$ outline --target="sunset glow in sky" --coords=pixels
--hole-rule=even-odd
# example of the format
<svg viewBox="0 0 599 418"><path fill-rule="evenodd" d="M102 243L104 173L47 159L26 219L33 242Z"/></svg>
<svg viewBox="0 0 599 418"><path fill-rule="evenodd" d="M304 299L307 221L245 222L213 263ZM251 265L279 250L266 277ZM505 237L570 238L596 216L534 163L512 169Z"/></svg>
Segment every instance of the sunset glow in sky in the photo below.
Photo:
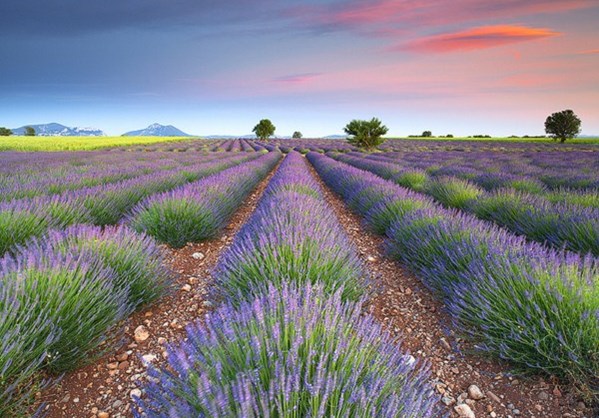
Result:
<svg viewBox="0 0 599 418"><path fill-rule="evenodd" d="M571 108L583 119L583 134L599 134L599 0L349 0L298 1L276 0L8 0L0 2L0 126L14 128L27 124L57 122L72 126L93 126L115 135L156 122L174 125L191 134L248 134L259 119L269 117L277 127L277 135L289 135L297 129L309 137L340 133L349 119L379 117L390 129L389 135L408 135L430 130L435 134L478 135L542 134L545 117L555 111Z"/></svg>

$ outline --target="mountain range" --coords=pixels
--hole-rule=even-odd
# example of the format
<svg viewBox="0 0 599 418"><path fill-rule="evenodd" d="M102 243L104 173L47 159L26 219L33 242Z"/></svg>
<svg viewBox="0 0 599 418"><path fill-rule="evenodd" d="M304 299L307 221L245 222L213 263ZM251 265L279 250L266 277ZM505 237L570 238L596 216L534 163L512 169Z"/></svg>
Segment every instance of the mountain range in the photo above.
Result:
<svg viewBox="0 0 599 418"><path fill-rule="evenodd" d="M14 135L24 135L26 127L32 127L35 131L37 136L105 136L105 133L99 129L87 127L68 127L64 125L56 123L49 123L47 124L26 125L19 128L11 129Z"/></svg>
<svg viewBox="0 0 599 418"><path fill-rule="evenodd" d="M171 125L163 125L156 123L150 125L144 129L127 132L121 136L156 136L160 137L177 136L193 136L186 133Z"/></svg>
<svg viewBox="0 0 599 418"><path fill-rule="evenodd" d="M26 127L33 127L37 136L107 136L102 130L88 127L70 127L57 123L49 123L45 124L35 124L27 125L17 128L11 129L14 135L24 135ZM157 136L161 137L176 136L192 136L171 125L163 125L156 123L144 129L127 132L121 136Z"/></svg>

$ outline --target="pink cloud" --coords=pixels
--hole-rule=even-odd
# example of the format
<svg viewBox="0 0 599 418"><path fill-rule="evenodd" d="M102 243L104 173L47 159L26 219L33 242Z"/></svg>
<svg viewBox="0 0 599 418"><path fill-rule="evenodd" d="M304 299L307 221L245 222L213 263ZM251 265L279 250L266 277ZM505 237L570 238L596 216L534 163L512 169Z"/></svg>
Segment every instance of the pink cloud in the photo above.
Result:
<svg viewBox="0 0 599 418"><path fill-rule="evenodd" d="M567 78L559 74L541 74L537 72L535 73L511 75L502 79L499 83L500 87L529 88L549 87L551 86L562 85Z"/></svg>
<svg viewBox="0 0 599 418"><path fill-rule="evenodd" d="M563 12L597 6L597 2L593 0L466 0L373 0L355 0L348 3L331 6L299 6L287 11L288 16L294 17L308 26L318 26L325 29L332 28L356 29L371 34L380 35L386 33L393 34L398 28L435 26L487 19L506 18L517 18L522 16Z"/></svg>
<svg viewBox="0 0 599 418"><path fill-rule="evenodd" d="M520 42L528 41L556 36L561 34L545 28L532 28L523 26L509 25L500 25L496 26L486 26L478 27L457 32L444 34L421 38L403 45L392 48L394 50L403 50L428 53L438 53L484 49Z"/></svg>
<svg viewBox="0 0 599 418"><path fill-rule="evenodd" d="M598 49L594 49L581 51L577 54L584 55L588 55L599 54L599 48Z"/></svg>

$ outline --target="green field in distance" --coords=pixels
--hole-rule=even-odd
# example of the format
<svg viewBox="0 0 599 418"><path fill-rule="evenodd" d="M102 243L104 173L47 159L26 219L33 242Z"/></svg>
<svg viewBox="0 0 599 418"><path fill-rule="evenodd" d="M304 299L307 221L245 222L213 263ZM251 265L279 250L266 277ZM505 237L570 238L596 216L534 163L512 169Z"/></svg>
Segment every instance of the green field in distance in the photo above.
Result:
<svg viewBox="0 0 599 418"><path fill-rule="evenodd" d="M0 151L69 151L102 149L114 147L137 145L172 142L179 142L198 138L192 137L163 137L141 136L137 137L131 136L106 137L50 136L9 136L7 137L0 137Z"/></svg>

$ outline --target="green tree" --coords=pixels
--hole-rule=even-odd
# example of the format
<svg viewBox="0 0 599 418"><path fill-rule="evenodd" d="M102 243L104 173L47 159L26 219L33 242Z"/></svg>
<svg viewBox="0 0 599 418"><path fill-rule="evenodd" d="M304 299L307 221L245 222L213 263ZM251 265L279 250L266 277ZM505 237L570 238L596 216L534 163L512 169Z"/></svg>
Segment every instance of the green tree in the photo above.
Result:
<svg viewBox="0 0 599 418"><path fill-rule="evenodd" d="M430 131L423 131L422 135L420 136L425 137L432 137L432 132Z"/></svg>
<svg viewBox="0 0 599 418"><path fill-rule="evenodd" d="M269 119L262 119L253 129L253 131L256 135L260 139L264 140L273 135L276 128Z"/></svg>
<svg viewBox="0 0 599 418"><path fill-rule="evenodd" d="M0 127L0 136L8 136L12 135L12 131L9 129L4 127Z"/></svg>
<svg viewBox="0 0 599 418"><path fill-rule="evenodd" d="M381 137L388 132L388 128L382 124L380 120L376 118L372 118L370 121L366 120L353 120L345 126L344 130L349 136L347 139L349 143L358 147L367 149L369 150L375 148L386 140Z"/></svg>
<svg viewBox="0 0 599 418"><path fill-rule="evenodd" d="M28 125L25 129L24 136L35 136L36 134L35 129L33 127L29 126Z"/></svg>
<svg viewBox="0 0 599 418"><path fill-rule="evenodd" d="M567 139L576 137L581 132L581 121L575 113L572 110L568 109L558 112L556 112L547 117L545 124L545 132L551 136L555 140L559 139L563 144Z"/></svg>
<svg viewBox="0 0 599 418"><path fill-rule="evenodd" d="M301 132L297 131L295 131L292 136L293 139L301 139L303 136Z"/></svg>

